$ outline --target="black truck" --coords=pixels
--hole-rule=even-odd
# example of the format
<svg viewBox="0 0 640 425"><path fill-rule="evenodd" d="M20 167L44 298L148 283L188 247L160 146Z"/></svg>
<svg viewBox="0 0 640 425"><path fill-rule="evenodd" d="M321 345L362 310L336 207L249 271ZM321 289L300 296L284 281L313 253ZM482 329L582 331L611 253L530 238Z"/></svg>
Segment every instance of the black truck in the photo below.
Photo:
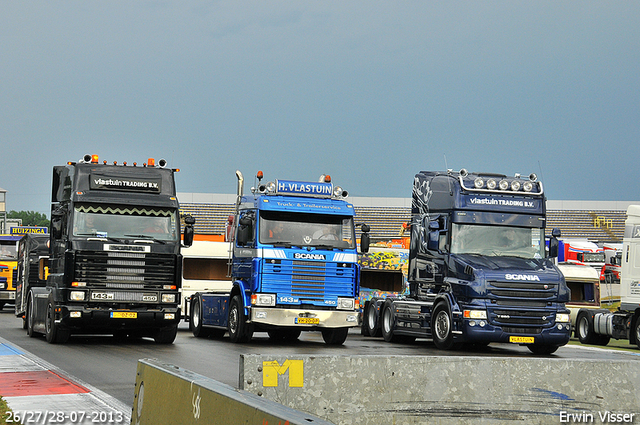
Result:
<svg viewBox="0 0 640 425"><path fill-rule="evenodd" d="M166 168L166 161L150 159L142 165L99 162L97 155L85 155L83 159L53 168L50 242L46 286L29 288L26 294L26 323L28 336L44 333L49 343L65 343L72 333L106 333L120 336L153 337L157 343L170 344L175 340L180 317L181 253L181 223L174 179L176 169ZM193 239L193 218L186 217L184 231L184 245L189 246Z"/></svg>
<svg viewBox="0 0 640 425"><path fill-rule="evenodd" d="M27 330L27 319L26 312L29 290L33 288L46 286L46 278L48 274L47 267L47 262L49 254L49 247L50 237L49 233L26 233L20 240L18 246L17 277L15 285L16 287L15 312L16 316L23 319L23 328Z"/></svg>
<svg viewBox="0 0 640 425"><path fill-rule="evenodd" d="M535 354L550 354L569 341L571 329L569 311L565 305L569 298L569 291L563 276L550 258L557 256L559 231L551 240L548 255L545 246L546 206L542 185L533 173L527 178L485 173L470 173L463 169L458 172L450 171L443 172L423 171L415 176L413 188L411 232L408 273L409 295L405 297L374 298L364 306L363 333L374 336L381 333L386 341L431 338L439 349L455 349L466 343L484 345L494 342L502 342L525 345Z"/></svg>

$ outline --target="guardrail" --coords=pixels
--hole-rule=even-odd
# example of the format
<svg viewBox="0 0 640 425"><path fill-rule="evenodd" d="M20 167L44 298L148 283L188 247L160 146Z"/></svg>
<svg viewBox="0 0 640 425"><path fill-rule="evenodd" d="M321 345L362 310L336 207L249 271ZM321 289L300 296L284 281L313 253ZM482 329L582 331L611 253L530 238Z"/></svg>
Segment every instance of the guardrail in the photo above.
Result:
<svg viewBox="0 0 640 425"><path fill-rule="evenodd" d="M138 361L134 402L131 423L144 425L173 424L187 425L192 424L218 424L233 425L238 424L275 425L279 424L304 425L328 425L332 423L309 414L303 413L260 396L234 388L214 380L170 364L163 363L153 359L143 359Z"/></svg>
<svg viewBox="0 0 640 425"><path fill-rule="evenodd" d="M589 422L599 423L640 421L640 362L635 358L628 360L600 360L533 358L431 356L308 356L241 355L239 388L298 410L326 418L338 424L420 424L427 423L450 424L510 424L517 420L529 424Z"/></svg>

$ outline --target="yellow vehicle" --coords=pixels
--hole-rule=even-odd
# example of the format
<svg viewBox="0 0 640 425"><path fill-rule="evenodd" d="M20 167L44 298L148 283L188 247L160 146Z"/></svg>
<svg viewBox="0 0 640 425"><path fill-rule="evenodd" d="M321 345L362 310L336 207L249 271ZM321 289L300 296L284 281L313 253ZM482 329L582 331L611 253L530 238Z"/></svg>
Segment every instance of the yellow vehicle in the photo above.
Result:
<svg viewBox="0 0 640 425"><path fill-rule="evenodd" d="M23 235L8 235L0 235L0 310L7 303L14 303L16 291L15 285L17 270L17 251L18 243Z"/></svg>

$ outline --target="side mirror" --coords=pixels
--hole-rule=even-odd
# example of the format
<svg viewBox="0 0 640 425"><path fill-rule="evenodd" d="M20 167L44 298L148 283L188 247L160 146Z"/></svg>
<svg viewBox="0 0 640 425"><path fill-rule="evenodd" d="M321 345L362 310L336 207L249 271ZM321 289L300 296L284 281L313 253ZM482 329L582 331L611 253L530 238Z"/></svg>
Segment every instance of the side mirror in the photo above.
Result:
<svg viewBox="0 0 640 425"><path fill-rule="evenodd" d="M60 210L56 210L52 212L51 223L51 229L52 235L54 239L58 239L62 238L63 232L64 212Z"/></svg>
<svg viewBox="0 0 640 425"><path fill-rule="evenodd" d="M193 225L195 224L195 218L189 215L185 217L185 225L183 237L183 243L185 247L189 247L193 244L194 236L194 229Z"/></svg>
<svg viewBox="0 0 640 425"><path fill-rule="evenodd" d="M248 243L251 239L251 226L243 225L242 225L238 228L236 240L238 246L244 246L248 244Z"/></svg>
<svg viewBox="0 0 640 425"><path fill-rule="evenodd" d="M549 242L549 257L552 258L558 258L559 242L557 238L561 236L561 234L560 229L556 228L555 227L552 231L552 237Z"/></svg>
<svg viewBox="0 0 640 425"><path fill-rule="evenodd" d="M362 253L366 253L369 251L370 245L370 237L369 233L371 227L366 224L362 224L361 227L361 232L362 230L360 243L361 251Z"/></svg>
<svg viewBox="0 0 640 425"><path fill-rule="evenodd" d="M439 229L439 225L438 221L430 221L429 224L429 228L427 245L427 249L433 251L437 251L439 248L439 235L440 237Z"/></svg>

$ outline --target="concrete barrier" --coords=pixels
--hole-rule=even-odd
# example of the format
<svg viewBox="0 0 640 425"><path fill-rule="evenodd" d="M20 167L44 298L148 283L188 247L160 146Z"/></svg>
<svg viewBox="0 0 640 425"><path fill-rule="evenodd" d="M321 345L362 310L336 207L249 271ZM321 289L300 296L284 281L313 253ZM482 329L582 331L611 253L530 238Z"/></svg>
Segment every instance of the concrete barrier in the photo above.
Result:
<svg viewBox="0 0 640 425"><path fill-rule="evenodd" d="M144 359L138 361L134 402L131 423L155 425L162 424L219 424L232 425L237 424L276 425L280 424L315 425L327 425L331 423L311 415L300 412L267 399L232 387L181 368L154 360Z"/></svg>
<svg viewBox="0 0 640 425"><path fill-rule="evenodd" d="M306 412L339 424L475 424L479 423L504 424L519 421L529 424L551 424L582 422L602 423L615 422L640 422L640 363L636 360L609 361L534 358L375 356L290 356L242 355L240 363L240 388L298 410Z"/></svg>

